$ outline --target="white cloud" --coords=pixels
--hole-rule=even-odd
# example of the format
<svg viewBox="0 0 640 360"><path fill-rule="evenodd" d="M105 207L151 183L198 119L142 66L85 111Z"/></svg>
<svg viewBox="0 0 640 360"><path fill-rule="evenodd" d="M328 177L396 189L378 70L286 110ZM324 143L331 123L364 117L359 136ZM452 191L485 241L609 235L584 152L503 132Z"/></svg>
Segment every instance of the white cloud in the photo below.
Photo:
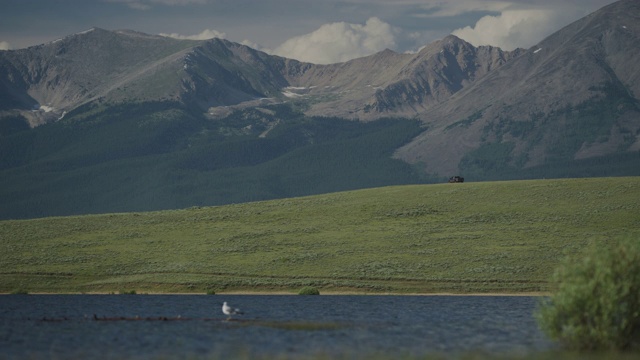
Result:
<svg viewBox="0 0 640 360"><path fill-rule="evenodd" d="M0 41L0 50L8 50L12 49L12 48L9 42L4 41Z"/></svg>
<svg viewBox="0 0 640 360"><path fill-rule="evenodd" d="M368 19L364 25L341 22L326 24L311 33L289 39L273 51L274 54L307 62L319 64L327 64L347 61L356 58L369 55L387 48L394 48L396 44L395 36L397 31L390 25L375 17Z"/></svg>
<svg viewBox="0 0 640 360"><path fill-rule="evenodd" d="M218 38L222 39L226 38L226 33L210 29L206 29L199 34L191 35L182 35L175 33L168 34L164 33L158 34L161 36L169 37L177 39L200 40L206 40L214 38Z"/></svg>
<svg viewBox="0 0 640 360"><path fill-rule="evenodd" d="M250 47L257 50L265 52L270 54L274 52L273 51L258 44L249 40L245 39L246 40L241 41L240 44Z"/></svg>
<svg viewBox="0 0 640 360"><path fill-rule="evenodd" d="M469 26L453 31L453 34L463 39L476 46L485 45L497 46L507 50L512 50L518 47L530 47L542 40L552 32L557 30L557 26L560 19L555 12L546 10L507 10L496 16L486 16L477 21L474 27Z"/></svg>

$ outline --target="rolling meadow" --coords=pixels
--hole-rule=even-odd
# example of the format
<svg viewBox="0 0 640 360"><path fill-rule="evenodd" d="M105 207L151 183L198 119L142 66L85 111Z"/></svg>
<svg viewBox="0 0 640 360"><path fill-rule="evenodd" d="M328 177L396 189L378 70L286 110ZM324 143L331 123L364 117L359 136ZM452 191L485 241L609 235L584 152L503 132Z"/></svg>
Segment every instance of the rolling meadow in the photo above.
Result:
<svg viewBox="0 0 640 360"><path fill-rule="evenodd" d="M211 207L201 207L153 212L121 213L0 221L0 292L57 293L127 292L146 293L215 293L249 292L262 293L295 293L304 286L317 287L322 294L339 293L381 294L388 293L446 293L465 294L490 293L531 294L551 291L548 281L554 269L565 256L576 253L590 245L624 237L640 238L640 177L535 180L394 186L285 199Z"/></svg>

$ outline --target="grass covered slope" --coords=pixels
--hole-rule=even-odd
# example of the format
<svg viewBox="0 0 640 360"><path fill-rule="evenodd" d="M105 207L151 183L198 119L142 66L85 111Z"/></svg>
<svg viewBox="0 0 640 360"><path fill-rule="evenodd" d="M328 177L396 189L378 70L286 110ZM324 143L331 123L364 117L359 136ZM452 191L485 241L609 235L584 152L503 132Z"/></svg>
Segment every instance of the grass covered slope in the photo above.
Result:
<svg viewBox="0 0 640 360"><path fill-rule="evenodd" d="M244 204L170 211L65 217L0 222L0 292L77 292L135 290L139 292L272 291L295 291L304 286L316 286L324 293L332 291L390 292L527 292L548 290L547 282L554 268L565 255L574 253L591 242L604 242L615 237L640 235L640 177L628 177L397 186Z"/></svg>

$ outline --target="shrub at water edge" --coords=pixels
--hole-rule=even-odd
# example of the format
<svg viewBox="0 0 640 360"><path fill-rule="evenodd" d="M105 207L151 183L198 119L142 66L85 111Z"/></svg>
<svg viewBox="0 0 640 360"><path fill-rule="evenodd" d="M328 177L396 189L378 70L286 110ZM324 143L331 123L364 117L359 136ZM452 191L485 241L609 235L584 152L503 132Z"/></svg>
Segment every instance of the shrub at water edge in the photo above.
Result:
<svg viewBox="0 0 640 360"><path fill-rule="evenodd" d="M320 293L318 289L314 287L308 286L304 287L297 293L300 295L320 295Z"/></svg>
<svg viewBox="0 0 640 360"><path fill-rule="evenodd" d="M555 293L541 304L537 314L538 322L543 330L552 338L558 340L568 347L581 350L640 350L640 238L629 237L603 245L590 247L579 257L567 258L555 272L552 280L555 285Z"/></svg>

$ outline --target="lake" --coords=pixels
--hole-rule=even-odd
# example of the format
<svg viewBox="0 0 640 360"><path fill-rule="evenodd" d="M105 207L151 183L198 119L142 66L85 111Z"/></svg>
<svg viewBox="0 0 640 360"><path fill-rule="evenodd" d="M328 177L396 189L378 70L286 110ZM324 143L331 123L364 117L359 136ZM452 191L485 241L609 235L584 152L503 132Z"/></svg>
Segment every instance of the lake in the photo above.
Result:
<svg viewBox="0 0 640 360"><path fill-rule="evenodd" d="M141 359L152 358L204 358L208 359L303 358L314 356L325 358L365 358L372 355L399 356L450 355L475 353L509 355L521 355L554 349L554 344L539 331L533 315L538 301L536 297L510 296L401 296L343 295L299 296L267 295L1 295L0 300L0 359L43 358ZM228 320L221 310L223 300L245 312Z"/></svg>

